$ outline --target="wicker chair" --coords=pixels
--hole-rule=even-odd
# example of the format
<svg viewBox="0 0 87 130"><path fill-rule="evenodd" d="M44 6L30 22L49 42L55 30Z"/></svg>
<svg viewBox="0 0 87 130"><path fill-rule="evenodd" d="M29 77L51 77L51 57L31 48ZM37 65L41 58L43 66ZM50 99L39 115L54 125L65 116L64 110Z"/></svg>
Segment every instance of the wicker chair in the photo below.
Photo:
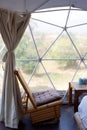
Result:
<svg viewBox="0 0 87 130"><path fill-rule="evenodd" d="M15 70L14 73L15 74L17 79L19 83L21 83L22 86L26 94L24 95L26 95L25 98L23 98L24 111L24 115L25 114L29 113L31 118L32 124L44 121L51 119L55 119L59 120L60 116L60 107L62 103L62 99L58 94L58 97L57 97L53 99L52 100L52 97L50 101L46 101L46 99L44 100L45 102L42 101L41 103L40 100L38 104L37 101L38 103L38 97L37 99L35 95L39 95L36 93L35 94L30 91L32 90L30 90L28 85L25 80L20 70ZM51 90L52 91L48 90L49 91L45 93L48 94L50 92L54 92ZM41 92L39 96L41 96L43 92ZM43 99L42 97L41 99Z"/></svg>

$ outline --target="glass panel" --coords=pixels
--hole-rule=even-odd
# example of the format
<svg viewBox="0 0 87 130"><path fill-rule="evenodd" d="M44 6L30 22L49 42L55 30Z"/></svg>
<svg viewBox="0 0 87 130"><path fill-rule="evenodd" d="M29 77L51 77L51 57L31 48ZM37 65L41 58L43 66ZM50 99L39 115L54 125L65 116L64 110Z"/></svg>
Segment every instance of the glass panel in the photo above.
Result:
<svg viewBox="0 0 87 130"><path fill-rule="evenodd" d="M68 27L81 24L86 23L87 23L87 11L79 11L71 10L70 13L68 23L67 25Z"/></svg>
<svg viewBox="0 0 87 130"><path fill-rule="evenodd" d="M0 61L0 98L2 94L2 91L3 81L4 73L4 63L3 65L2 61Z"/></svg>
<svg viewBox="0 0 87 130"><path fill-rule="evenodd" d="M6 48L2 39L1 34L0 35L0 96L1 98L3 84L4 70L4 62L3 64L2 59L6 51Z"/></svg>
<svg viewBox="0 0 87 130"><path fill-rule="evenodd" d="M87 25L83 25L85 26L81 26L77 27L79 26L69 29L68 30L70 35L76 47L80 53L82 57L84 57L87 51L87 30L86 32L87 28ZM77 34L77 32L78 32L78 33Z"/></svg>
<svg viewBox="0 0 87 130"><path fill-rule="evenodd" d="M53 11L49 12L37 13L32 14L32 17L40 20L54 24L62 27L63 26L64 28L64 24L65 25L68 13L68 8L67 10L63 10L59 9L62 11ZM44 28L43 26L42 28Z"/></svg>
<svg viewBox="0 0 87 130"><path fill-rule="evenodd" d="M54 58L54 59L56 58L63 59L61 58L66 59L69 58L67 59L71 58L69 59L74 58L79 58L78 54L75 49L72 43L66 33L65 31L60 37L54 44L47 53L45 57L43 58Z"/></svg>
<svg viewBox="0 0 87 130"><path fill-rule="evenodd" d="M32 78L29 83L29 85L30 87L33 92L45 90L49 89L51 86L52 88L52 86L49 80L48 76L47 76L43 66L41 63L39 63L35 73L34 74ZM46 70L47 70L47 69L46 68Z"/></svg>
<svg viewBox="0 0 87 130"><path fill-rule="evenodd" d="M32 59L32 60L37 58L37 54L34 43L33 42L31 35L29 31L29 28L27 28L26 31L23 36L15 52L17 60L18 59L23 59L21 60L25 59L29 59L27 60L31 59Z"/></svg>
<svg viewBox="0 0 87 130"><path fill-rule="evenodd" d="M87 31L86 32L87 25L86 20L87 22L87 16L86 18L87 13L84 11L73 11L71 10L69 14L69 10L57 10L59 11L48 12L36 13L32 14L32 17L30 21L29 26L26 30L26 31L16 51L16 57L20 59L19 62L17 59L17 66L19 66L22 70L27 82L29 82L29 85L33 92L34 91L38 91L45 90L51 87L55 87L58 90L64 90L64 91L68 89L68 83L71 81L77 81L81 77L87 77L85 73L87 68L86 66L87 64L86 60L87 58L86 54L87 46L86 47L87 41L87 37L86 39Z"/></svg>
<svg viewBox="0 0 87 130"><path fill-rule="evenodd" d="M0 36L0 59L1 61L4 55L7 50L4 44L3 40L1 36L1 33Z"/></svg>
<svg viewBox="0 0 87 130"><path fill-rule="evenodd" d="M86 64L87 66L87 61L86 61L83 63L82 61L79 68L73 81L78 82L79 80L79 78L87 78L87 68Z"/></svg>
<svg viewBox="0 0 87 130"><path fill-rule="evenodd" d="M77 67L77 61L67 60L59 60L61 61L57 60L59 61L55 60L57 61L43 61L43 63L45 67L46 68L49 75L54 85L57 90L62 90L60 91L64 90L67 90L68 88L68 83L71 81Z"/></svg>
<svg viewBox="0 0 87 130"><path fill-rule="evenodd" d="M39 57L43 56L45 52L50 45L50 44L54 42L54 41L58 36L63 29L59 28L56 27L45 23L34 20L31 20L30 24L31 26L31 30L32 28L34 29L32 31L35 42L35 46L36 45L39 56ZM32 22L33 24L34 22L36 26L34 28L33 26ZM33 42L32 44L34 44Z"/></svg>

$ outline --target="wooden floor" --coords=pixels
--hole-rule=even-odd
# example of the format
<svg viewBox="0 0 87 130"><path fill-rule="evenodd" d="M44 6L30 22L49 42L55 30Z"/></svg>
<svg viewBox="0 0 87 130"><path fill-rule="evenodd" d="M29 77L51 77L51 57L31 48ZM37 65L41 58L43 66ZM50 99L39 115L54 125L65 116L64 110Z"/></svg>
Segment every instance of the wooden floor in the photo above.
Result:
<svg viewBox="0 0 87 130"><path fill-rule="evenodd" d="M61 110L61 117L59 123L53 124L46 124L46 122L42 123L44 124L32 125L31 122L29 115L25 116L20 122L19 124L19 128L16 130L77 130L77 126L73 116L74 115L73 106L69 107L71 106L66 105L62 105ZM0 130L13 130L9 128L6 128L4 125L4 123L0 123Z"/></svg>

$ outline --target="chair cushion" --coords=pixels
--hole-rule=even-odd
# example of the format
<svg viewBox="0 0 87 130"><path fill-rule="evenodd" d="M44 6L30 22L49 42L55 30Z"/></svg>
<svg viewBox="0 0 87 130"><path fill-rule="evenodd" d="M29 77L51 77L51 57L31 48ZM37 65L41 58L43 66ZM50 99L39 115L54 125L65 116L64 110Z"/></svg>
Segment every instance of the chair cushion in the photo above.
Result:
<svg viewBox="0 0 87 130"><path fill-rule="evenodd" d="M33 93L33 96L37 105L37 106L41 105L52 102L53 101L55 101L61 99L60 93L54 89L48 89L50 90L39 92Z"/></svg>

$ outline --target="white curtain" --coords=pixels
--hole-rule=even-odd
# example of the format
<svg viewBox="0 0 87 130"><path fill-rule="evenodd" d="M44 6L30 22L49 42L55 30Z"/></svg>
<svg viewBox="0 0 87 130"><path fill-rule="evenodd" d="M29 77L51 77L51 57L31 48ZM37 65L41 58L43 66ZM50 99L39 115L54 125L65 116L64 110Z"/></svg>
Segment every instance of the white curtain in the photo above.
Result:
<svg viewBox="0 0 87 130"><path fill-rule="evenodd" d="M4 79L3 86L2 99L1 106L0 117L0 121L4 121L6 127L14 128L18 128L18 126L19 120L22 114L21 97L17 81L14 74L14 69L16 65L15 60L15 56L14 51L18 44L28 24L30 18L30 14L23 14L13 13L9 11L1 9L0 10L0 31L4 42L7 49L7 51L3 59L3 60L5 63L5 68Z"/></svg>

